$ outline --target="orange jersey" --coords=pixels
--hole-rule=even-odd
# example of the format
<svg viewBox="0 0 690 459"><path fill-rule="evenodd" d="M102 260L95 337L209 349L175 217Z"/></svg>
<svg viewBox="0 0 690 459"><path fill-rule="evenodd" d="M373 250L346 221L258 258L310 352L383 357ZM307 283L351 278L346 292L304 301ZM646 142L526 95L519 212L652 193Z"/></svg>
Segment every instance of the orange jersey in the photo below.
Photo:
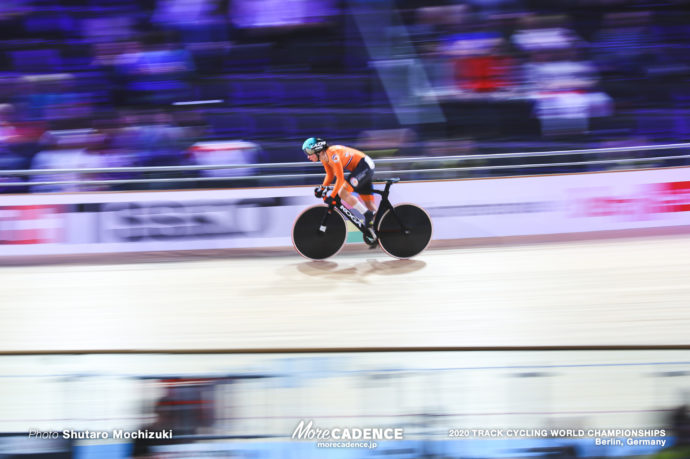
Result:
<svg viewBox="0 0 690 459"><path fill-rule="evenodd" d="M335 145L329 147L325 152L321 161L326 171L326 176L323 183L324 187L329 185L333 180L334 176L336 179L336 183L330 196L335 197L345 184L344 170L353 171L359 163L366 155L360 151L352 148L339 145Z"/></svg>

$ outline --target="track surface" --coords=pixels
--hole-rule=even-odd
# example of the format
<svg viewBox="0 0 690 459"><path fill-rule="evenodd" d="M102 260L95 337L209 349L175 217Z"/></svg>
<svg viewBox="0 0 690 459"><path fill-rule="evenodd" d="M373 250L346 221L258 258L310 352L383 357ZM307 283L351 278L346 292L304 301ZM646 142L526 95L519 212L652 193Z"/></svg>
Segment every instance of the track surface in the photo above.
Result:
<svg viewBox="0 0 690 459"><path fill-rule="evenodd" d="M413 260L394 260L380 251L341 254L325 262L312 262L297 256L195 259L158 263L79 264L0 267L0 352L28 351L157 350L212 350L395 347L595 346L600 345L689 345L690 337L690 236L665 237L440 250L429 250Z"/></svg>

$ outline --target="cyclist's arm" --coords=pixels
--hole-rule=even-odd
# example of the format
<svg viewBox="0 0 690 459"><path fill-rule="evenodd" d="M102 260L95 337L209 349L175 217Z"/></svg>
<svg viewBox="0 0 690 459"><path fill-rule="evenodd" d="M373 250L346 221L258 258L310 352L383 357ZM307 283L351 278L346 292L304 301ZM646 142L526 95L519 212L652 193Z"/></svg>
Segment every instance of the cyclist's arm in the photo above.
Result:
<svg viewBox="0 0 690 459"><path fill-rule="evenodd" d="M332 168L324 164L324 167L326 171L326 176L322 184L322 187L326 187L330 185L332 182L335 175L332 170Z"/></svg>
<svg viewBox="0 0 690 459"><path fill-rule="evenodd" d="M336 182L334 186L333 191L331 194L331 197L335 198L338 194L345 184L345 180L343 168L342 164L339 162L333 164L332 168L333 168L335 172Z"/></svg>

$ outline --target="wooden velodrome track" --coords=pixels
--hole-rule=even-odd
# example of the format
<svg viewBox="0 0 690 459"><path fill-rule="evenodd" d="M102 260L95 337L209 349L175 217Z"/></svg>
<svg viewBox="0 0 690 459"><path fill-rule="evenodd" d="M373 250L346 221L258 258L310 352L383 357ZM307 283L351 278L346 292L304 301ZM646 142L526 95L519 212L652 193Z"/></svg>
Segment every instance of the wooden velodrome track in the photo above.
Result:
<svg viewBox="0 0 690 459"><path fill-rule="evenodd" d="M0 271L0 352L121 351L279 350L437 347L666 346L690 344L690 235L677 235L672 236L428 250L413 260L394 260L379 250L346 252L324 262L311 262L294 254L246 256L182 255L135 256L130 260L48 264L25 266L4 264Z"/></svg>

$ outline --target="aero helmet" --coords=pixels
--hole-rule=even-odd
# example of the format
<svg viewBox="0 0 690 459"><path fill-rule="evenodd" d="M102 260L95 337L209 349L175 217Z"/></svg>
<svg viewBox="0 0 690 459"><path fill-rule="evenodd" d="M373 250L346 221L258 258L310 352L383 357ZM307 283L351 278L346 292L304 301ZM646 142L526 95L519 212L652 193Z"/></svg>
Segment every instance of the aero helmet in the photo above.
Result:
<svg viewBox="0 0 690 459"><path fill-rule="evenodd" d="M325 140L318 138L312 137L308 139L303 143L302 149L306 155L318 154L319 153L326 150L328 148L328 144Z"/></svg>

